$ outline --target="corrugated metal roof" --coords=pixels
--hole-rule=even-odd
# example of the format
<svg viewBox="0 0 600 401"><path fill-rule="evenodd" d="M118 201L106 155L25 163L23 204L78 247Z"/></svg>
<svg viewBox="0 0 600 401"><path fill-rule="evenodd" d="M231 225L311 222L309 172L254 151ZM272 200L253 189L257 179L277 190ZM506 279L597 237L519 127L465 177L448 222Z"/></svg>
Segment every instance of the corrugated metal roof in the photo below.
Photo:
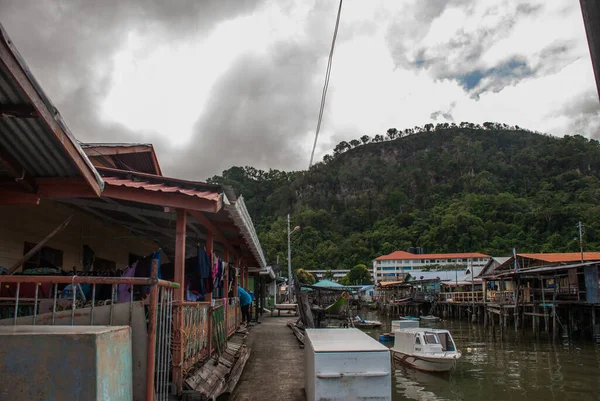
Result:
<svg viewBox="0 0 600 401"><path fill-rule="evenodd" d="M0 118L0 147L10 154L24 168L34 177L75 177L83 175L77 165L67 151L64 144L57 138L43 118L39 116L31 117L10 117ZM102 181L89 160L82 150L64 122L57 110L43 91L4 29L0 23L0 37L2 49L7 49L8 53L3 50L4 62L0 62L0 104L6 106L19 106L32 107L30 100L13 75L18 73L25 76L64 135L72 144L96 181L95 184L102 188ZM11 65L19 71L11 71L7 65Z"/></svg>
<svg viewBox="0 0 600 401"><path fill-rule="evenodd" d="M240 231L245 241L248 245L260 268L266 268L266 260L251 218L246 207L242 196L240 195L235 201L234 203L230 202L225 202L224 208L229 214Z"/></svg>
<svg viewBox="0 0 600 401"><path fill-rule="evenodd" d="M439 259L472 258L488 258L491 256L480 253L452 253L430 254L414 254L404 251L396 251L392 253L387 255L382 255L374 260L406 260L429 259Z"/></svg>
<svg viewBox="0 0 600 401"><path fill-rule="evenodd" d="M581 261L581 253L520 253L517 255L526 258L540 260L546 262L553 263L570 262L574 262ZM585 252L583 261L591 261L600 260L600 252Z"/></svg>
<svg viewBox="0 0 600 401"><path fill-rule="evenodd" d="M166 193L177 193L193 197L214 201L219 201L221 194L217 192L191 188L186 188L177 185L173 185L167 181L161 183L156 180L153 182L142 180L135 180L131 178L126 178L110 176L104 176L103 179L106 185L112 186L133 188ZM157 178L163 178L158 176L157 176Z"/></svg>

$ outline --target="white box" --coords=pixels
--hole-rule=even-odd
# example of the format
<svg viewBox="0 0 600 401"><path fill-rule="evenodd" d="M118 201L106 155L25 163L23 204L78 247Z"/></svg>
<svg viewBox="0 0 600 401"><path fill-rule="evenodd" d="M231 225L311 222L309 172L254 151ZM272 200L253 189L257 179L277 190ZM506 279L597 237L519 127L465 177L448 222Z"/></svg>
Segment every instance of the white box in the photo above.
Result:
<svg viewBox="0 0 600 401"><path fill-rule="evenodd" d="M305 388L307 401L337 401L348 400L391 401L391 365L390 352L388 348L358 329L306 329L305 363Z"/></svg>

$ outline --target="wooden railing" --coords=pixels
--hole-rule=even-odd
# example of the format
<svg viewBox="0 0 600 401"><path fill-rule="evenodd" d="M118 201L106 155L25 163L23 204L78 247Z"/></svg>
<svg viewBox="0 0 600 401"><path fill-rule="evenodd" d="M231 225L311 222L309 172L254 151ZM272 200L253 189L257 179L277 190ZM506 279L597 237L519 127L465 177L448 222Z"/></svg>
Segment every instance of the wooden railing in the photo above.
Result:
<svg viewBox="0 0 600 401"><path fill-rule="evenodd" d="M214 301L214 305L212 308L210 302L186 302L183 304L184 312L184 320L182 340L183 354L183 371L185 372L192 368L195 364L204 360L207 358L220 347L222 352L226 342L229 337L234 334L240 322L239 303L238 298L231 298L226 300L222 299L218 299Z"/></svg>
<svg viewBox="0 0 600 401"><path fill-rule="evenodd" d="M489 302L502 303L515 303L515 291L513 290L504 291L487 291L487 299Z"/></svg>
<svg viewBox="0 0 600 401"><path fill-rule="evenodd" d="M473 292L470 291L466 292L439 292L439 299L441 302L464 303L483 302L484 298L484 291L477 291Z"/></svg>
<svg viewBox="0 0 600 401"><path fill-rule="evenodd" d="M233 335L239 325L239 319L240 311L238 298L230 298L226 306L226 321L227 333L228 337Z"/></svg>

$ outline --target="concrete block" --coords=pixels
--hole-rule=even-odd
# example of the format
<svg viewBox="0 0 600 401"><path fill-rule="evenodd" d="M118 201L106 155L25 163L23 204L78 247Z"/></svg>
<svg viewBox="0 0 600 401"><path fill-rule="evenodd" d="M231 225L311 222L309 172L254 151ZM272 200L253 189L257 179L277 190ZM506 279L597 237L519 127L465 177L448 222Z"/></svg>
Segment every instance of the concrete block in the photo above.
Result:
<svg viewBox="0 0 600 401"><path fill-rule="evenodd" d="M132 401L132 356L130 327L123 326L0 326L0 401L16 401L20 400L37 401L81 400Z"/></svg>

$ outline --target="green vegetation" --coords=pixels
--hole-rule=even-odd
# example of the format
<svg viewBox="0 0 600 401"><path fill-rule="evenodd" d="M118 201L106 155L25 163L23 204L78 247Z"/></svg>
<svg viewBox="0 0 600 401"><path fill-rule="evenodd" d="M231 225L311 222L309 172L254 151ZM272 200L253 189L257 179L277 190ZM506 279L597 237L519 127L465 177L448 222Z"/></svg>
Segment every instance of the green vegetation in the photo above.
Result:
<svg viewBox="0 0 600 401"><path fill-rule="evenodd" d="M340 281L340 284L347 285L360 285L373 284L371 277L371 273L367 266L363 264L358 264L351 269Z"/></svg>
<svg viewBox="0 0 600 401"><path fill-rule="evenodd" d="M234 167L209 181L231 185L245 197L268 261L273 262L278 255L283 264L287 262L286 213L292 213L292 224L303 228L292 236L293 266L308 269L348 269L359 264L369 265L374 257L412 246L422 246L427 253L477 251L498 256L508 256L514 246L521 252L578 252L577 223L580 219L585 225L585 250L600 250L600 143L578 135L557 138L501 124L486 123L481 126L469 123L430 125L404 130L389 129L385 141L383 135L337 144L333 153L307 171L289 173L275 170L266 172L249 167Z"/></svg>
<svg viewBox="0 0 600 401"><path fill-rule="evenodd" d="M297 269L295 273L298 281L301 284L311 285L315 283L316 282L316 278L315 277L311 272L304 269Z"/></svg>

